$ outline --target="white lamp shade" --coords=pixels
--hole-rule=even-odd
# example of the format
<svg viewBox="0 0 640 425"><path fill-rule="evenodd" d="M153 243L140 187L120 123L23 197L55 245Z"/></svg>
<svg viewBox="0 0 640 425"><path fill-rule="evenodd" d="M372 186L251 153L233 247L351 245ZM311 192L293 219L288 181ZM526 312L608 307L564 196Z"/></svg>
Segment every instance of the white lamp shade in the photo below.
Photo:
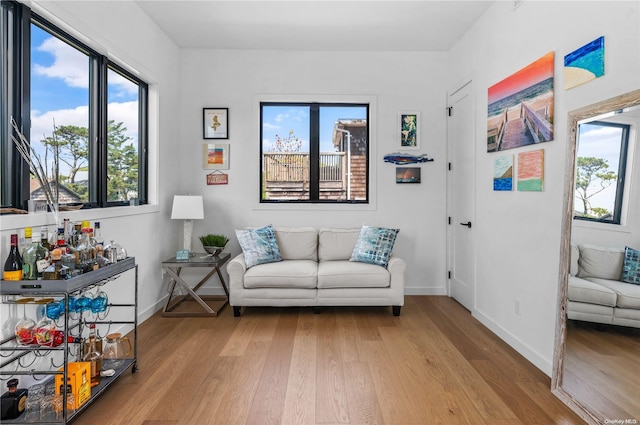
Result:
<svg viewBox="0 0 640 425"><path fill-rule="evenodd" d="M171 219L185 219L189 220L198 219L204 219L203 199L202 196L179 195L175 195L172 208Z"/></svg>

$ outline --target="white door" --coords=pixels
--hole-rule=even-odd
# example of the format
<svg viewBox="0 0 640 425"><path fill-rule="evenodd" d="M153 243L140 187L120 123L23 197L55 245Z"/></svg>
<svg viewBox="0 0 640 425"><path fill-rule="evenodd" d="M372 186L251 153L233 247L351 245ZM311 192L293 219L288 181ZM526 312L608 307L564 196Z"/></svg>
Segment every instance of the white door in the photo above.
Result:
<svg viewBox="0 0 640 425"><path fill-rule="evenodd" d="M475 166L474 111L472 95L472 82L468 83L450 92L448 98L448 156L449 167L447 185L448 232L447 236L448 250L449 295L458 301L468 310L473 311L474 301L475 252L474 245L474 200L475 196L474 175Z"/></svg>

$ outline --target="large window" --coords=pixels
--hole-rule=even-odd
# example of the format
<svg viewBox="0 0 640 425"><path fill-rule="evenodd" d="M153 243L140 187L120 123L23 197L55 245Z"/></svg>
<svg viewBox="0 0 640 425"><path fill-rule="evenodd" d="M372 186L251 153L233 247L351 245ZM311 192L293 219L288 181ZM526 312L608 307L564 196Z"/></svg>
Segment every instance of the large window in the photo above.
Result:
<svg viewBox="0 0 640 425"><path fill-rule="evenodd" d="M625 179L630 129L630 125L601 121L579 124L576 173L574 209L574 218L584 220L617 224L621 223Z"/></svg>
<svg viewBox="0 0 640 425"><path fill-rule="evenodd" d="M46 183L44 189L17 152L9 137L3 137L1 167L2 205L26 209L27 200L45 200L45 189L50 190L61 205L68 204L82 205L86 208L147 203L146 149L147 103L147 85L133 74L31 11L26 6L11 2L2 2L2 55L6 60L2 80L3 87L13 87L3 98L0 111L3 136L11 135L10 121L13 117L30 144L32 155L42 166L41 176Z"/></svg>
<svg viewBox="0 0 640 425"><path fill-rule="evenodd" d="M261 202L368 203L369 125L369 106L364 104L284 103L273 103L263 102L261 108Z"/></svg>

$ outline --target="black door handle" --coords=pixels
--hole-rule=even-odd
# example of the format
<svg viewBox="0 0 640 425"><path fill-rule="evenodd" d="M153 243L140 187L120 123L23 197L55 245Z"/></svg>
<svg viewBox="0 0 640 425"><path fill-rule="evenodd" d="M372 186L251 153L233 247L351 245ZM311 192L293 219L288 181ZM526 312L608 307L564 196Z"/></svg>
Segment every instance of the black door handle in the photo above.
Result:
<svg viewBox="0 0 640 425"><path fill-rule="evenodd" d="M469 228L473 227L472 226L472 224L470 221L466 223L460 223L460 225L467 226Z"/></svg>

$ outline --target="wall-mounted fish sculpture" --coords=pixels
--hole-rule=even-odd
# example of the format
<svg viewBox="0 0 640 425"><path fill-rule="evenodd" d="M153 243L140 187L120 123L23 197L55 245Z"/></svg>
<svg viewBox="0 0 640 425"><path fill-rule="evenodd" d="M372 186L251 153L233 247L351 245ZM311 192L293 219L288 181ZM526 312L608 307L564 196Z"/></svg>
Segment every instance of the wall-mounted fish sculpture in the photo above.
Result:
<svg viewBox="0 0 640 425"><path fill-rule="evenodd" d="M427 154L416 155L404 153L392 153L384 156L384 161L390 163L402 165L405 164L414 164L418 163L431 162L435 160L432 158L428 158Z"/></svg>

